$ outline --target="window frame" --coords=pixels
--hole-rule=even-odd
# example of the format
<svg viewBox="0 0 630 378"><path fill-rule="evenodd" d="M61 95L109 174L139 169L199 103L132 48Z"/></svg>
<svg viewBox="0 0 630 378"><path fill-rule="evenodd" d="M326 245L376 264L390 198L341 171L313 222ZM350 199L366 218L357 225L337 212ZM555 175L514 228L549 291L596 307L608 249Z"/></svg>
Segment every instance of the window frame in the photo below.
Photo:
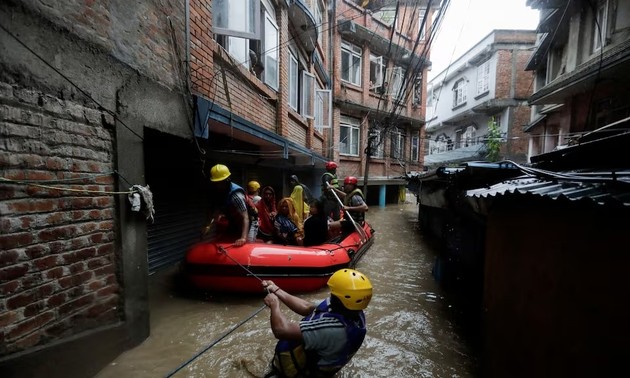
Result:
<svg viewBox="0 0 630 378"><path fill-rule="evenodd" d="M368 140L370 144L370 152L371 150L370 158L383 159L384 155L384 144L382 141L382 136L381 131L377 129L374 129L369 132L369 136ZM377 146L374 148L373 146Z"/></svg>
<svg viewBox="0 0 630 378"><path fill-rule="evenodd" d="M321 89L317 83L317 87L315 93L315 109L314 126L317 131L323 132L323 129L332 127L332 91L329 89ZM326 123L323 122L326 120Z"/></svg>
<svg viewBox="0 0 630 378"><path fill-rule="evenodd" d="M465 78L461 78L454 83L453 88L453 107L456 107L465 104L467 99L466 92L467 87Z"/></svg>
<svg viewBox="0 0 630 378"><path fill-rule="evenodd" d="M419 138L417 135L411 137L411 155L410 157L412 162L418 162L419 160L419 149L420 151L419 144Z"/></svg>
<svg viewBox="0 0 630 378"><path fill-rule="evenodd" d="M341 71L340 76L342 81L349 83L354 85L361 86L362 66L362 55L363 49L351 43L342 40L341 45L341 62L340 67ZM355 66L352 62L358 57L358 63L355 71L353 71L351 76L350 69ZM347 57L347 61L348 67L344 67L344 55L348 56ZM348 78L344 77L346 72ZM351 80L354 78L356 82Z"/></svg>
<svg viewBox="0 0 630 378"><path fill-rule="evenodd" d="M261 39L260 32L260 7L261 1L255 0L214 0L212 4L213 9L212 32L218 35L230 36L248 39ZM230 25L230 20L241 19L244 14L246 18L246 24L241 30L234 25ZM226 13L226 17L222 18ZM246 10L243 12L243 7Z"/></svg>
<svg viewBox="0 0 630 378"><path fill-rule="evenodd" d="M359 157L359 148L361 129L361 121L355 118L343 115L341 115L340 120L339 147L339 151L340 155L352 156ZM346 138L350 138L349 142L344 144L342 137L344 133L344 129L346 129ZM356 132L356 141L352 139ZM341 148L345 145L348 148Z"/></svg>
<svg viewBox="0 0 630 378"><path fill-rule="evenodd" d="M263 76L264 76L264 82L275 90L278 90L279 84L279 29L273 17L275 13L275 10L273 16L267 8L264 12L265 19L264 26L265 26L264 30L263 51L265 68ZM273 36L268 35L268 33L272 28L275 32ZM273 38L274 36L273 46L269 46L269 40ZM268 64L268 59L276 63L272 65ZM272 71L268 68L273 65L276 69ZM275 71L275 77L271 76Z"/></svg>
<svg viewBox="0 0 630 378"><path fill-rule="evenodd" d="M404 160L405 154L405 144L404 142L406 137L402 130L396 128L395 130L392 130L390 139L391 141L390 155L393 159Z"/></svg>
<svg viewBox="0 0 630 378"><path fill-rule="evenodd" d="M299 94L299 64L297 59L294 55L290 50L289 55L289 105L292 110L298 111Z"/></svg>
<svg viewBox="0 0 630 378"><path fill-rule="evenodd" d="M487 60L481 64L477 68L477 95L485 93L489 91L490 71L490 60Z"/></svg>
<svg viewBox="0 0 630 378"><path fill-rule="evenodd" d="M303 69L301 77L302 78L301 97L301 109L300 113L305 117L309 119L314 119L314 106L315 84L315 76L309 72Z"/></svg>

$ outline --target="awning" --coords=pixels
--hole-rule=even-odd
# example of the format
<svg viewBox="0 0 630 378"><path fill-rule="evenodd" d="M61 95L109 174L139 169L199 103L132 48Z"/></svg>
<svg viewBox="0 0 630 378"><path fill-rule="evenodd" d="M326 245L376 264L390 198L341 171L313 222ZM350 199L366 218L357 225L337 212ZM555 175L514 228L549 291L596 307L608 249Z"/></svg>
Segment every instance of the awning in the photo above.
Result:
<svg viewBox="0 0 630 378"><path fill-rule="evenodd" d="M445 164L451 162L460 162L468 160L477 160L485 151L485 144L477 144L479 145L474 145L436 154L425 155L424 160L424 165L427 166Z"/></svg>
<svg viewBox="0 0 630 378"><path fill-rule="evenodd" d="M200 96L193 96L195 105L194 135L198 138L208 139L211 133L226 135L232 138L258 147L261 152L259 156L253 156L257 164L267 165L278 167L310 166L323 169L328 159L269 130L255 124ZM219 151L225 155L230 151Z"/></svg>

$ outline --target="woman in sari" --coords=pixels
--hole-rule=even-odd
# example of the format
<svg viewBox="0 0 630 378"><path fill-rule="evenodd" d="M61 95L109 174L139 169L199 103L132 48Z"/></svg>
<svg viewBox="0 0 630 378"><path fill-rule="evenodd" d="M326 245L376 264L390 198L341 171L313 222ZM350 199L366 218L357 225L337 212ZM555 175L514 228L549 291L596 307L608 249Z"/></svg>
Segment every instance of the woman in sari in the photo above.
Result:
<svg viewBox="0 0 630 378"><path fill-rule="evenodd" d="M266 242L270 242L273 240L274 230L274 221L277 214L275 192L271 186L267 186L261 191L262 199L256 204L257 210L258 208L259 224L258 237Z"/></svg>
<svg viewBox="0 0 630 378"><path fill-rule="evenodd" d="M310 209L309 208L308 201L304 187L298 180L297 176L293 175L291 177L290 184L294 186L290 197L293 201L293 202L298 219L298 227L302 228L303 226L304 220L308 217Z"/></svg>
<svg viewBox="0 0 630 378"><path fill-rule="evenodd" d="M296 213L292 198L286 197L279 201L277 206L278 212L274 222L274 241L277 243L287 245L302 245L303 241L303 230Z"/></svg>

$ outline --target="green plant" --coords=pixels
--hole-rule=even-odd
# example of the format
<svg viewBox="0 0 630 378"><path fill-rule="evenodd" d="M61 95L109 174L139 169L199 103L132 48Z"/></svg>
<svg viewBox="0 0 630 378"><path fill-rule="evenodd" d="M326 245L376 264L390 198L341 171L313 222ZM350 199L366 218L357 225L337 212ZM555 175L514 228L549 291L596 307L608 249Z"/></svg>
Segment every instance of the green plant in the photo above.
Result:
<svg viewBox="0 0 630 378"><path fill-rule="evenodd" d="M487 150L486 159L492 162L498 161L500 156L500 152L501 134L499 128L496 123L493 116L488 123L488 131L486 145L486 152Z"/></svg>

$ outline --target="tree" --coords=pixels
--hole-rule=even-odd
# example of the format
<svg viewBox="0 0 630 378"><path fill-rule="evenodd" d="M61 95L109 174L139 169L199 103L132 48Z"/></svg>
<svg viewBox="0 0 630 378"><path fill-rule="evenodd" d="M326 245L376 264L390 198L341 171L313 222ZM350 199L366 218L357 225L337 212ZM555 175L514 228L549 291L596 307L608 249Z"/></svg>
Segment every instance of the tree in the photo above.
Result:
<svg viewBox="0 0 630 378"><path fill-rule="evenodd" d="M495 121L493 116L488 123L488 131L486 143L486 152L487 150L486 159L489 161L494 162L499 160L500 154L500 149L501 135L500 130L498 126Z"/></svg>

